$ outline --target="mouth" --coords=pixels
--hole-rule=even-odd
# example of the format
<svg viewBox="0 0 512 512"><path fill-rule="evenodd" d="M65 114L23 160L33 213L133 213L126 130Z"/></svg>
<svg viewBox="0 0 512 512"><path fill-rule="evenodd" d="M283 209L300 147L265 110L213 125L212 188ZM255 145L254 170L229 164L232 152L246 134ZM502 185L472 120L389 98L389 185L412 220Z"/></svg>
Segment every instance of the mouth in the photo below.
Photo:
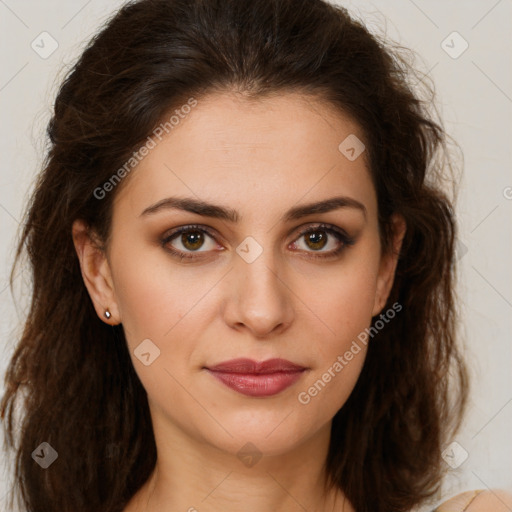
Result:
<svg viewBox="0 0 512 512"><path fill-rule="evenodd" d="M300 379L307 368L283 359L270 359L265 361L259 362L248 359L236 359L218 364L214 366L204 367L209 373L219 381L228 387L238 392L247 396L258 397L263 397L276 395L292 385Z"/></svg>

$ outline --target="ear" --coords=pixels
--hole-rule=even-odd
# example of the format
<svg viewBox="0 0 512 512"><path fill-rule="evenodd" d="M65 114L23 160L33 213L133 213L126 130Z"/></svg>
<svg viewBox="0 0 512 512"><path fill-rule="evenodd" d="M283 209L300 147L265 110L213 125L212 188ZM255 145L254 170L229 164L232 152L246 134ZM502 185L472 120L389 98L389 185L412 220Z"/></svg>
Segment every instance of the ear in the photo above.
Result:
<svg viewBox="0 0 512 512"><path fill-rule="evenodd" d="M115 292L109 264L104 248L100 245L98 236L89 229L88 225L83 220L75 220L72 227L72 235L75 248L79 259L83 280L93 303L97 314L101 320L110 325L115 325L120 323L120 318L118 306L115 296ZM105 311L108 309L112 315L108 320L105 316Z"/></svg>
<svg viewBox="0 0 512 512"><path fill-rule="evenodd" d="M372 316L379 314L382 310L386 303L394 282L395 272L402 243L406 230L406 225L405 221L401 215L395 214L391 217L393 236L391 244L390 250L382 254L378 272L376 292L374 306Z"/></svg>

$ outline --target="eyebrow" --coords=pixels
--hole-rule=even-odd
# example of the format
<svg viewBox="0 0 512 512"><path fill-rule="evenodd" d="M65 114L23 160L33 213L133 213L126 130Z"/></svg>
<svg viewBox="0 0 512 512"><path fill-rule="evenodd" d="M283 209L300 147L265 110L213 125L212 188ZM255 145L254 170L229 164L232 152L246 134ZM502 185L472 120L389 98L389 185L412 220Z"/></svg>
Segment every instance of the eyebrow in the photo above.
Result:
<svg viewBox="0 0 512 512"><path fill-rule="evenodd" d="M228 221L236 224L241 218L238 212L234 209L210 203L192 198L168 197L146 208L139 216L144 216L154 214L158 212L170 209L176 209L194 213L199 215ZM367 209L362 203L350 197L342 196L337 196L324 200L310 203L294 207L289 210L282 216L280 220L286 222L296 220L309 215L325 213L342 208L349 208L356 209L362 212L366 219L367 213Z"/></svg>

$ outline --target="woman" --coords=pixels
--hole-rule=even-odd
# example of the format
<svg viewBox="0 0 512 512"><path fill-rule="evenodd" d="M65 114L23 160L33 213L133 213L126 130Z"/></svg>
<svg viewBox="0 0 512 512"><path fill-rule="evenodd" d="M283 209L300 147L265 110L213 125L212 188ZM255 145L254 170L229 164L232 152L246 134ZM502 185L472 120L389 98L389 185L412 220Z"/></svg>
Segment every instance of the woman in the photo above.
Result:
<svg viewBox="0 0 512 512"><path fill-rule="evenodd" d="M23 508L32 511L323 511L408 511L436 496L446 466L440 454L460 425L467 400L467 374L455 336L453 209L439 185L447 167L435 157L444 148L445 134L407 84L407 62L340 9L319 0L142 0L125 5L91 42L61 87L48 130L51 146L28 211L17 255L27 249L33 274L33 297L25 328L9 367L1 408L9 448L14 448L14 406L22 391L26 391L15 475ZM508 496L477 492L458 496L438 510L499 510Z"/></svg>

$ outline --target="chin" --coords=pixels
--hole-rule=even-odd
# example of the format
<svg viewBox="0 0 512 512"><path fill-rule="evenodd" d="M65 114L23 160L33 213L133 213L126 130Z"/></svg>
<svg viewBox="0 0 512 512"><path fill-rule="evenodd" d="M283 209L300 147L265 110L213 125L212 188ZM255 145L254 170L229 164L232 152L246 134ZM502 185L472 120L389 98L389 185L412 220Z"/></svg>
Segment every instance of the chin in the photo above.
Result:
<svg viewBox="0 0 512 512"><path fill-rule="evenodd" d="M210 442L220 449L234 455L241 456L240 451L252 451L267 456L281 456L295 449L316 432L316 427L308 424L306 418L298 418L297 411L287 412L283 409L278 413L265 415L252 412L249 417L239 417L229 422L226 418L220 422L232 436L220 434L211 440L211 431L209 431Z"/></svg>

